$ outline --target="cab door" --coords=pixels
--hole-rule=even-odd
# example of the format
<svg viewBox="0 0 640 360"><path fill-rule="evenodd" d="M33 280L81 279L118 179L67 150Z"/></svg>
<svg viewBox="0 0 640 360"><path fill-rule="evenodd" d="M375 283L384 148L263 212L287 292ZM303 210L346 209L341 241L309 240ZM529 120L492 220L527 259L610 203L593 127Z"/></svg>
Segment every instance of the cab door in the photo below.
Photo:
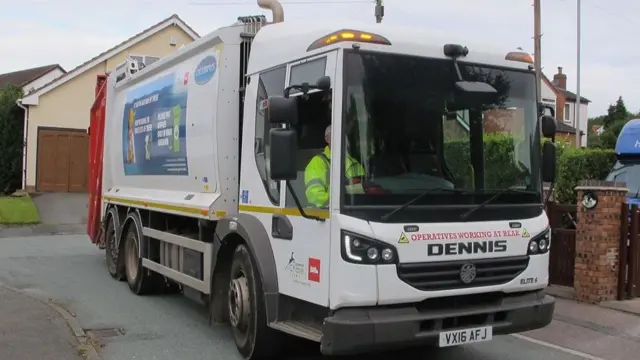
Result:
<svg viewBox="0 0 640 360"><path fill-rule="evenodd" d="M320 209L309 206L305 193L304 175L306 166L313 157L323 151L325 145L323 141L325 125L306 127L299 135L298 148L296 152L298 176L296 180L289 182L298 198L306 214L322 218L318 220L304 218L296 205L293 195L286 187L285 181L280 183L281 214L274 214L273 221L273 247L278 266L282 266L285 271L279 273L279 289L281 293L319 305L328 306L329 293L330 222L329 209ZM332 83L332 98L334 98L334 87L336 76L336 65L337 51L333 51L291 63L287 67L287 85L304 83L315 84L318 79L325 75L330 76ZM321 133L315 135L313 145L309 146L310 142L306 140L310 131ZM332 116L327 108L327 118ZM303 123L306 119L300 119L299 123Z"/></svg>

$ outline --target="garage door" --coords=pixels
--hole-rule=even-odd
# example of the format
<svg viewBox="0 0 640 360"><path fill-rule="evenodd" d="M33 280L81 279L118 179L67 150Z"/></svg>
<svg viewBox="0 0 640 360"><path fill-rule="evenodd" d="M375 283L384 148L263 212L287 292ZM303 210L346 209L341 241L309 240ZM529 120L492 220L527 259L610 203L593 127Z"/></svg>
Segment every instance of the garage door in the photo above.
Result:
<svg viewBox="0 0 640 360"><path fill-rule="evenodd" d="M85 130L65 129L45 129L39 128L38 133L37 158L36 190L46 192L86 192L88 180L88 136Z"/></svg>

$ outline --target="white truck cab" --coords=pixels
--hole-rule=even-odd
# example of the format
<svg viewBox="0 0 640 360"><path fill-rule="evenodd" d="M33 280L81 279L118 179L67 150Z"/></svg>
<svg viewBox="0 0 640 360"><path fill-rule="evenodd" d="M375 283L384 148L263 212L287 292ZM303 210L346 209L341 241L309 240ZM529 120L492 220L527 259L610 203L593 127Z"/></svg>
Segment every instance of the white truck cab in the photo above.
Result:
<svg viewBox="0 0 640 360"><path fill-rule="evenodd" d="M543 114L536 98L536 82L529 54L495 50L433 33L380 24L336 23L301 24L282 22L282 9L276 2L258 1L274 9L274 23L266 24L263 17L246 17L199 40L136 73L111 74L107 86L102 169L101 232L95 241L105 246L109 271L116 278L126 278L132 291L141 294L160 289L177 289L208 304L215 321L230 321L240 353L247 359L275 356L281 333L317 341L323 354L349 354L416 345L450 346L490 340L492 336L536 329L551 323L555 301L547 295L550 230L543 204L542 181L555 181L555 147L541 137L554 138L555 120ZM329 201L316 201L319 192Z"/></svg>

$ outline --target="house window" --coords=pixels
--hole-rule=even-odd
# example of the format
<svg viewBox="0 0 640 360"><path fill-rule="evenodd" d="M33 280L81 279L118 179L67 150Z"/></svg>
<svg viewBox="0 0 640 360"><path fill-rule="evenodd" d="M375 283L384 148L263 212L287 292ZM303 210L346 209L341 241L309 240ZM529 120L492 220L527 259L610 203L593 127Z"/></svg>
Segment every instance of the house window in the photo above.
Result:
<svg viewBox="0 0 640 360"><path fill-rule="evenodd" d="M147 66L159 60L159 57L147 56L146 56L144 61Z"/></svg>
<svg viewBox="0 0 640 360"><path fill-rule="evenodd" d="M153 56L152 56L130 55L130 59L137 61L140 65L140 63L144 65L144 66L148 66L157 61L161 58Z"/></svg>
<svg viewBox="0 0 640 360"><path fill-rule="evenodd" d="M571 117L570 116L570 106L569 104L565 104L564 111L564 120L566 121L570 121Z"/></svg>

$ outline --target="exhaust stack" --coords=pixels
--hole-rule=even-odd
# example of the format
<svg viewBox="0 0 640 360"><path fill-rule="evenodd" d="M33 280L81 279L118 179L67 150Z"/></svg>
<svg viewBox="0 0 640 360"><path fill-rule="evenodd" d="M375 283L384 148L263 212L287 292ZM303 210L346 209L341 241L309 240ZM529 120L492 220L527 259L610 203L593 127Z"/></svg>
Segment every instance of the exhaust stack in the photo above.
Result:
<svg viewBox="0 0 640 360"><path fill-rule="evenodd" d="M284 12L283 8L281 4L278 0L257 0L257 3L260 8L266 9L272 11L273 23L278 23L284 21Z"/></svg>

